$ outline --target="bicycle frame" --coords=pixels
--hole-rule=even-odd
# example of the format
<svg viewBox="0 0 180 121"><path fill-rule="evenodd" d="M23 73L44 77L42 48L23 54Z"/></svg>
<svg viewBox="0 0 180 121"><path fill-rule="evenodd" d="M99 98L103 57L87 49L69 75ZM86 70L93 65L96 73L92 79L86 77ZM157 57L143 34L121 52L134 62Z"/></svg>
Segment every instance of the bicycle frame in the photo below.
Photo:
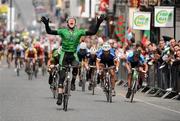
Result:
<svg viewBox="0 0 180 121"><path fill-rule="evenodd" d="M18 56L17 61L17 76L19 76L19 72L21 67L20 58Z"/></svg>
<svg viewBox="0 0 180 121"><path fill-rule="evenodd" d="M92 84L92 88L93 88L92 90L92 94L93 96L95 92L96 82L97 84L96 80L97 82L97 77L96 66L91 66L89 67L93 69L93 73L91 74Z"/></svg>
<svg viewBox="0 0 180 121"><path fill-rule="evenodd" d="M104 86L107 100L107 102L110 102L111 104L112 100L112 85L111 81L110 72L109 74L110 69L114 69L114 66L110 67L107 67L103 69L105 71L105 75Z"/></svg>
<svg viewBox="0 0 180 121"><path fill-rule="evenodd" d="M136 93L137 89L137 85L139 77L139 75L138 68L132 68L132 72L133 70L132 75L132 84L131 90L132 92L130 100L132 104L133 101L134 95Z"/></svg>
<svg viewBox="0 0 180 121"><path fill-rule="evenodd" d="M62 67L65 68L66 72L66 77L64 81L64 85L63 83L64 87L63 100L63 110L66 111L67 111L68 103L69 98L70 94L71 83L70 76L71 72L70 74L71 70L71 68L74 68L78 66L73 66L67 65L69 66Z"/></svg>
<svg viewBox="0 0 180 121"><path fill-rule="evenodd" d="M52 81L53 85L53 88L51 89L53 94L53 97L56 98L57 98L58 92L58 83L57 79L58 75L58 66L55 66L53 69L52 73L53 79L53 83Z"/></svg>
<svg viewBox="0 0 180 121"><path fill-rule="evenodd" d="M81 66L81 72L82 86L82 91L85 91L86 79L86 70L84 66Z"/></svg>

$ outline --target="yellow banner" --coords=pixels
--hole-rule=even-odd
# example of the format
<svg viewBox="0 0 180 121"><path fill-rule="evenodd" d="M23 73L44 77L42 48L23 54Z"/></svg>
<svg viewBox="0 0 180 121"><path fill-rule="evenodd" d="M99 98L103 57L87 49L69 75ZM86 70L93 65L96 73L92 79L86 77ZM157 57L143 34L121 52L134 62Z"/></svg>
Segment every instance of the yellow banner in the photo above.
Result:
<svg viewBox="0 0 180 121"><path fill-rule="evenodd" d="M0 14L5 13L9 12L8 11L8 5L0 5Z"/></svg>

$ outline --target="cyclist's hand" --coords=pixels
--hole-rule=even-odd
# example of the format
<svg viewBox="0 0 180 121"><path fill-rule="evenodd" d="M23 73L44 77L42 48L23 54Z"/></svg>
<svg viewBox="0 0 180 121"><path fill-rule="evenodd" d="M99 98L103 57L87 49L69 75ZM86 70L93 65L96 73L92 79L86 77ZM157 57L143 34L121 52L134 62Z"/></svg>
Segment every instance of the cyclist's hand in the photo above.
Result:
<svg viewBox="0 0 180 121"><path fill-rule="evenodd" d="M86 66L86 69L89 70L90 70L89 66Z"/></svg>
<svg viewBox="0 0 180 121"><path fill-rule="evenodd" d="M98 74L100 74L100 70L98 68L97 73Z"/></svg>
<svg viewBox="0 0 180 121"><path fill-rule="evenodd" d="M115 72L117 73L119 70L119 68L117 66Z"/></svg>
<svg viewBox="0 0 180 121"><path fill-rule="evenodd" d="M49 22L49 17L47 20L46 17L42 16L41 19L41 20L46 26Z"/></svg>
<svg viewBox="0 0 180 121"><path fill-rule="evenodd" d="M102 13L98 19L97 17L97 22L100 23L104 22L102 21L105 20L107 19L107 16L103 14Z"/></svg>
<svg viewBox="0 0 180 121"><path fill-rule="evenodd" d="M54 65L51 65L48 67L53 68L54 68Z"/></svg>
<svg viewBox="0 0 180 121"><path fill-rule="evenodd" d="M132 71L130 70L128 70L128 74L132 74Z"/></svg>

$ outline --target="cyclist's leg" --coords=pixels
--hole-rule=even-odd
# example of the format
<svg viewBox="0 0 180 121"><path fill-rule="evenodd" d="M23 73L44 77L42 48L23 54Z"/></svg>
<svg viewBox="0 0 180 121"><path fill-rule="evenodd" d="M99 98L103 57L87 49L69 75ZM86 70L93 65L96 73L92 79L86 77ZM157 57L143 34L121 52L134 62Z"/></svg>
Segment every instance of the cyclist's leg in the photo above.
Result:
<svg viewBox="0 0 180 121"><path fill-rule="evenodd" d="M49 74L49 78L48 82L51 87L53 80L53 76L51 72Z"/></svg>
<svg viewBox="0 0 180 121"><path fill-rule="evenodd" d="M15 64L15 68L17 68L17 63L18 57L15 57L15 62L14 60Z"/></svg>
<svg viewBox="0 0 180 121"><path fill-rule="evenodd" d="M112 95L115 96L115 71L116 70L112 69L110 71L111 78L112 90Z"/></svg>
<svg viewBox="0 0 180 121"><path fill-rule="evenodd" d="M71 82L71 90L74 91L75 89L75 82L78 72L78 68L73 68L72 74L73 76ZM73 62L72 60L72 66L78 66L78 61L74 60Z"/></svg>
<svg viewBox="0 0 180 121"><path fill-rule="evenodd" d="M62 99L63 95L62 96L63 92L63 86L66 74L65 69L61 68L60 68L59 72L59 76L58 89L58 99L56 104L59 105L63 104L62 103ZM67 56L66 53L63 58L62 65L63 66L67 65L68 63L67 62L67 58L66 60Z"/></svg>
<svg viewBox="0 0 180 121"><path fill-rule="evenodd" d="M94 70L95 69L91 68L90 69L88 72L88 76L87 80L89 81L89 85L88 89L91 90L92 90L92 82L93 78L94 74L93 76L94 72Z"/></svg>
<svg viewBox="0 0 180 121"><path fill-rule="evenodd" d="M128 79L127 77L128 83L128 90L126 94L126 98L130 98L131 94L131 90L132 80L132 73L128 73Z"/></svg>

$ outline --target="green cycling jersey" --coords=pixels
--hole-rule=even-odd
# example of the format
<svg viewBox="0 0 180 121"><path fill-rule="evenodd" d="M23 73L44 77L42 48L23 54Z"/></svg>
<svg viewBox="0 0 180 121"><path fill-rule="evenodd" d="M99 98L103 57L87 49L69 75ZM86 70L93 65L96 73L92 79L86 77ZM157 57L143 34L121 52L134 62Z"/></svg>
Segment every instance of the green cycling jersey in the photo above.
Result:
<svg viewBox="0 0 180 121"><path fill-rule="evenodd" d="M67 52L76 52L77 48L78 44L79 46L81 36L85 36L86 34L86 33L85 29L79 29L75 28L74 31L69 31L71 30L64 28L66 29L58 29L57 31L58 35L62 38L62 51Z"/></svg>

